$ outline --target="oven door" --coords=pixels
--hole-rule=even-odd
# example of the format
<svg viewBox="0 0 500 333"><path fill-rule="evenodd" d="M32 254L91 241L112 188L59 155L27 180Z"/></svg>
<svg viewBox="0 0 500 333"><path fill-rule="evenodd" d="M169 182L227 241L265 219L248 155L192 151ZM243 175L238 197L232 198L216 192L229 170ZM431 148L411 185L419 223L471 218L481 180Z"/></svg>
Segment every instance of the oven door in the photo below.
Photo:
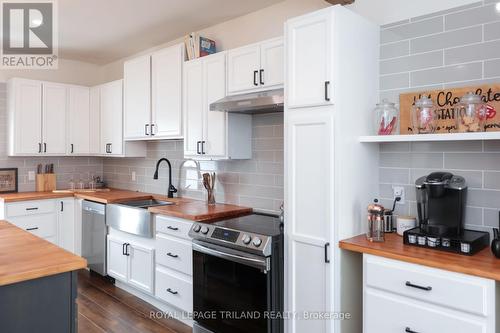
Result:
<svg viewBox="0 0 500 333"><path fill-rule="evenodd" d="M271 300L270 289L271 281L269 263L270 259L215 245L193 240L193 308L196 322L205 329L217 333L267 333L271 332L271 321L265 318L265 312L271 310Z"/></svg>

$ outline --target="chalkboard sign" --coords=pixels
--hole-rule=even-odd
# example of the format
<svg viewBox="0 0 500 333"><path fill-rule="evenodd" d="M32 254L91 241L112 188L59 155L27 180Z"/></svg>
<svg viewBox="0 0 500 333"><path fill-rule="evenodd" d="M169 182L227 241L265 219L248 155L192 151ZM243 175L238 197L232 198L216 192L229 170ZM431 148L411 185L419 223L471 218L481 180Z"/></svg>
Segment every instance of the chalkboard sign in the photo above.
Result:
<svg viewBox="0 0 500 333"><path fill-rule="evenodd" d="M488 110L487 121L485 127L485 131L500 131L500 83L494 84L437 90L415 92L400 94L400 134L413 134L411 120L411 110L416 100L425 95L431 98L437 107L437 111L438 120L436 129L436 133L450 133L457 132L455 117L455 108L460 101L460 98L468 92L472 92L481 95L482 99L487 105Z"/></svg>

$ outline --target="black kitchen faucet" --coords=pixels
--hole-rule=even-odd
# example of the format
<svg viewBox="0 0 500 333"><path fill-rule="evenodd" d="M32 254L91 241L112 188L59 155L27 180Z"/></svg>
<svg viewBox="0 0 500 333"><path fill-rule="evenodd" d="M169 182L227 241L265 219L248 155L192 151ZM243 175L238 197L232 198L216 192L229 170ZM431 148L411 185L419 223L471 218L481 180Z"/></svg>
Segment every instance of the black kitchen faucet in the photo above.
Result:
<svg viewBox="0 0 500 333"><path fill-rule="evenodd" d="M153 178L153 179L157 180L158 178L158 173L159 167L162 161L166 161L168 165L169 171L169 175L168 194L168 198L171 198L175 197L172 195L175 193L177 193L177 189L172 185L172 169L170 161L166 158L162 158L157 161L156 168Z"/></svg>

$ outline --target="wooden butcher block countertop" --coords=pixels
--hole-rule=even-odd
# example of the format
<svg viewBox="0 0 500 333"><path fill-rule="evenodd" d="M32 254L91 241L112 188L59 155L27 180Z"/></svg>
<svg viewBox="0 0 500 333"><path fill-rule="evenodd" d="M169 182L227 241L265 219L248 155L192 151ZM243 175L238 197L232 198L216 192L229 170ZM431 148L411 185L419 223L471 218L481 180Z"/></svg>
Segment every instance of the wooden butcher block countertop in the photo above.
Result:
<svg viewBox="0 0 500 333"><path fill-rule="evenodd" d="M205 201L183 198L168 198L165 196L147 193L116 189L110 189L106 191L86 192L69 192L65 191L49 192L25 192L6 194L0 195L0 200L7 202L12 202L32 200L50 199L66 197L74 197L106 204L117 203L135 200L145 200L153 198L159 200L173 202L173 205L152 207L148 210L153 213L171 216L201 222L205 222L214 221L226 218L238 217L252 213L252 208L226 204L218 204L211 206L207 205Z"/></svg>
<svg viewBox="0 0 500 333"><path fill-rule="evenodd" d="M6 221L0 220L0 286L67 272L85 268L87 264L85 259L62 249L55 245L13 225Z"/></svg>
<svg viewBox="0 0 500 333"><path fill-rule="evenodd" d="M418 247L404 244L402 237L396 234L385 234L385 242L380 243L367 241L365 234L348 239L339 242L339 247L343 249L361 253L365 253L388 258L436 268L490 279L500 281L500 260L493 255L488 247L472 256L467 256L436 250Z"/></svg>

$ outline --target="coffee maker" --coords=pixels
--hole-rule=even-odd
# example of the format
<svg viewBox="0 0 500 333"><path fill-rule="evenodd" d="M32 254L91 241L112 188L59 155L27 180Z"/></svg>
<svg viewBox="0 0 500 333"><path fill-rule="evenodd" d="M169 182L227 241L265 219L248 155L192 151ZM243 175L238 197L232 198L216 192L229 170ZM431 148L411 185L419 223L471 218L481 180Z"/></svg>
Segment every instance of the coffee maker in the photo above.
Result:
<svg viewBox="0 0 500 333"><path fill-rule="evenodd" d="M434 172L415 181L416 190L418 226L404 232L403 238L405 244L436 249L468 255L471 255L488 246L490 235L486 232L464 229L467 197L467 184L464 178L447 172Z"/></svg>
<svg viewBox="0 0 500 333"><path fill-rule="evenodd" d="M455 176L448 172L434 172L426 176L420 177L416 182L418 222L422 230L430 234L438 236L449 235L460 235L463 230L467 194L467 185L465 179L460 176Z"/></svg>

